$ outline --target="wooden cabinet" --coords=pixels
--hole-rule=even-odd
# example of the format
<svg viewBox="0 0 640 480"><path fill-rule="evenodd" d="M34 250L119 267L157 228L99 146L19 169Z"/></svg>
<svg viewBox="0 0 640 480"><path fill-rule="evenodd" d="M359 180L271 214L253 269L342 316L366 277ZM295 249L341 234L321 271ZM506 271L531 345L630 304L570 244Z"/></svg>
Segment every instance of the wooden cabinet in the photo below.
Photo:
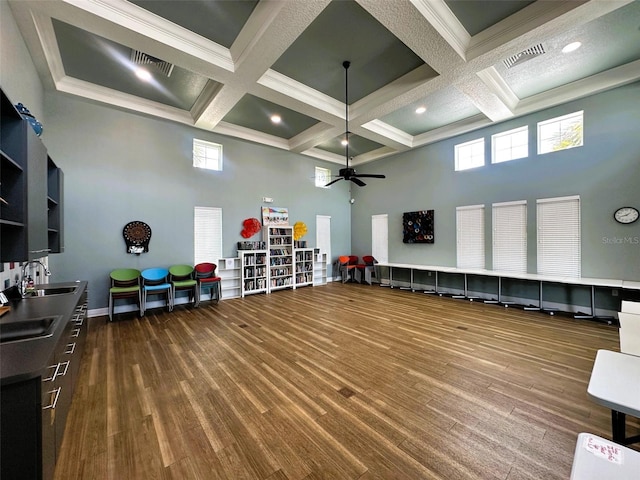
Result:
<svg viewBox="0 0 640 480"><path fill-rule="evenodd" d="M313 248L294 248L295 264L295 284L296 288L313 284Z"/></svg>
<svg viewBox="0 0 640 480"><path fill-rule="evenodd" d="M242 292L241 279L241 265L239 257L235 257L231 258L219 258L217 265L217 274L221 279L221 299L233 298L240 297Z"/></svg>
<svg viewBox="0 0 640 480"><path fill-rule="evenodd" d="M0 262L25 261L46 256L49 252L51 239L59 252L62 238L62 171L55 172L49 182L48 175L48 168L56 166L48 158L45 146L26 120L22 118L6 95L2 91L0 112ZM54 211L50 218L49 213L52 206ZM55 230L55 235L49 236L51 230ZM49 195L50 184L52 189Z"/></svg>
<svg viewBox="0 0 640 480"><path fill-rule="evenodd" d="M318 248L314 249L313 266L313 285L325 285L327 282L327 257L325 252L321 252Z"/></svg>
<svg viewBox="0 0 640 480"><path fill-rule="evenodd" d="M286 288L295 288L293 267L294 269L293 242L293 226L268 226L264 231L264 239L267 243L269 266L269 292Z"/></svg>
<svg viewBox="0 0 640 480"><path fill-rule="evenodd" d="M258 293L266 293L268 290L268 281L267 277L268 273L267 264L267 250L239 250L238 252L242 267L242 298L246 295Z"/></svg>

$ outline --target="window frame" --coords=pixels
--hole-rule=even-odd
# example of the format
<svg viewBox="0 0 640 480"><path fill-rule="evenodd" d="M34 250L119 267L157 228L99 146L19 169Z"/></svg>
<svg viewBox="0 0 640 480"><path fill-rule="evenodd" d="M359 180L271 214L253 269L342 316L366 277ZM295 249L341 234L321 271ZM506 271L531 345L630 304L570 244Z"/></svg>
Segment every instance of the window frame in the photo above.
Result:
<svg viewBox="0 0 640 480"><path fill-rule="evenodd" d="M485 152L485 137L481 137L476 139L465 142L454 146L455 171L463 171L481 167L486 165ZM478 144L481 144L482 158L482 164L473 164L468 166L461 167L461 162L467 160L461 158L461 154L468 148L474 149L472 148ZM474 159L474 155L467 157L472 160Z"/></svg>
<svg viewBox="0 0 640 480"><path fill-rule="evenodd" d="M212 171L223 171L223 145L218 143L208 141L200 139L193 138L192 149L192 155L193 167L196 168ZM217 152L215 163L217 164L213 165L214 160L211 159L207 154L213 151ZM196 153L198 147L203 148L205 153L204 156Z"/></svg>
<svg viewBox="0 0 640 480"><path fill-rule="evenodd" d="M491 163L494 164L501 163L528 157L529 155L529 129L527 124L510 130L494 134L491 137ZM514 138L523 132L526 140L524 144L514 145ZM508 139L510 144L508 148L498 150L497 145L498 141ZM525 147L526 152L518 156L514 156L514 149ZM502 159L498 159L498 152L502 152L504 151L509 151L510 153L507 158Z"/></svg>
<svg viewBox="0 0 640 480"><path fill-rule="evenodd" d="M580 110L572 113L537 122L537 154L542 155L572 148L580 147L584 145L584 111ZM575 121L579 116L580 134L580 139L579 144L570 145L560 148L543 149L543 142L550 142L554 137L543 137L542 130L546 127L556 124L558 125L558 130L557 135L561 138L563 134ZM566 123L565 127L562 126Z"/></svg>
<svg viewBox="0 0 640 480"><path fill-rule="evenodd" d="M314 177L315 179L315 186L319 188L331 188L326 185L331 181L332 172L331 169L319 166L315 166L315 173ZM320 181L319 178L324 178L324 181Z"/></svg>

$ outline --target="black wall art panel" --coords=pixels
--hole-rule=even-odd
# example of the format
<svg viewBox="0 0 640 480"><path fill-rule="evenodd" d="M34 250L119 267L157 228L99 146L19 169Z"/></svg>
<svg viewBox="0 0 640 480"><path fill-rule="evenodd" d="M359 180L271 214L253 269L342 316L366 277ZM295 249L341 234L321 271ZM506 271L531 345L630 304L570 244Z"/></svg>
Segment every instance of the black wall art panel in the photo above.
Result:
<svg viewBox="0 0 640 480"><path fill-rule="evenodd" d="M403 243L434 243L434 210L421 210L423 211L407 212L403 213Z"/></svg>

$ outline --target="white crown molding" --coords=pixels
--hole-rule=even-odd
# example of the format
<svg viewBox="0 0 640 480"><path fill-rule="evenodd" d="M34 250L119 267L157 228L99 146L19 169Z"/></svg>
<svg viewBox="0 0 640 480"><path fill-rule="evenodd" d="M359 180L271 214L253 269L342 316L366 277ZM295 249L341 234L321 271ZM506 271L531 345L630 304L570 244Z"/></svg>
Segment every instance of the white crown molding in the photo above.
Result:
<svg viewBox="0 0 640 480"><path fill-rule="evenodd" d="M32 11L30 11L34 27L46 62L48 66L48 70L54 85L66 76L52 22L50 17L36 14Z"/></svg>
<svg viewBox="0 0 640 480"><path fill-rule="evenodd" d="M120 108L161 118L192 126L194 126L194 122L189 112L173 107L142 99L138 97L83 81L75 78L67 76L56 82L56 89L61 92L77 96Z"/></svg>
<svg viewBox="0 0 640 480"><path fill-rule="evenodd" d="M380 120L373 120L360 126L363 128L395 142L403 146L409 147L413 147L413 136L384 122Z"/></svg>
<svg viewBox="0 0 640 480"><path fill-rule="evenodd" d="M520 100L511 89L495 67L492 66L476 73L477 75L494 94L513 112L517 106Z"/></svg>
<svg viewBox="0 0 640 480"><path fill-rule="evenodd" d="M358 156L354 158L351 164L353 167L365 164L370 162L376 160L399 153L399 151L391 147L387 146L384 146L377 149ZM408 150L409 149L404 149L401 151Z"/></svg>
<svg viewBox="0 0 640 480"><path fill-rule="evenodd" d="M289 147L291 151L300 153L326 141L331 140L342 133L344 129L321 122L319 122L301 133L293 137L289 141Z"/></svg>
<svg viewBox="0 0 640 480"><path fill-rule="evenodd" d="M475 130L491 125L493 122L483 115L477 115L424 133L414 137L413 147L417 147L422 146Z"/></svg>
<svg viewBox="0 0 640 480"><path fill-rule="evenodd" d="M518 115L522 115L548 108L584 97L592 95L640 80L640 59L612 69L541 93L521 100L518 105L515 112Z"/></svg>
<svg viewBox="0 0 640 480"><path fill-rule="evenodd" d="M328 113L340 119L344 120L345 116L345 104L333 98L269 68L258 81L258 84L311 106L317 109Z"/></svg>
<svg viewBox="0 0 640 480"><path fill-rule="evenodd" d="M344 165L345 161L345 157L320 149L314 147L304 151L300 152L303 155L334 163L341 165Z"/></svg>
<svg viewBox="0 0 640 480"><path fill-rule="evenodd" d="M234 65L229 50L184 28L172 23L125 0L60 0L66 3L131 31L149 38L219 67L233 73Z"/></svg>
<svg viewBox="0 0 640 480"><path fill-rule="evenodd" d="M466 61L466 52L472 38L463 26L451 11L443 0L409 0L422 15L447 42L462 59Z"/></svg>
<svg viewBox="0 0 640 480"><path fill-rule="evenodd" d="M289 144L286 139L263 133L247 128L225 122L219 122L217 126L212 130L213 132L262 144L285 150L289 150Z"/></svg>

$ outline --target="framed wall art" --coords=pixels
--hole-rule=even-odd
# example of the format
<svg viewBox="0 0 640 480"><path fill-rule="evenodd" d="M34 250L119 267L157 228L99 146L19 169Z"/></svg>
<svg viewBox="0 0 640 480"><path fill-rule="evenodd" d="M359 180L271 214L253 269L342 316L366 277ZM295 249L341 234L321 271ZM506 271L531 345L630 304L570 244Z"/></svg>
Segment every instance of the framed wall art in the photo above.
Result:
<svg viewBox="0 0 640 480"><path fill-rule="evenodd" d="M434 210L420 210L422 211L407 212L403 213L403 243L425 243L434 244Z"/></svg>

